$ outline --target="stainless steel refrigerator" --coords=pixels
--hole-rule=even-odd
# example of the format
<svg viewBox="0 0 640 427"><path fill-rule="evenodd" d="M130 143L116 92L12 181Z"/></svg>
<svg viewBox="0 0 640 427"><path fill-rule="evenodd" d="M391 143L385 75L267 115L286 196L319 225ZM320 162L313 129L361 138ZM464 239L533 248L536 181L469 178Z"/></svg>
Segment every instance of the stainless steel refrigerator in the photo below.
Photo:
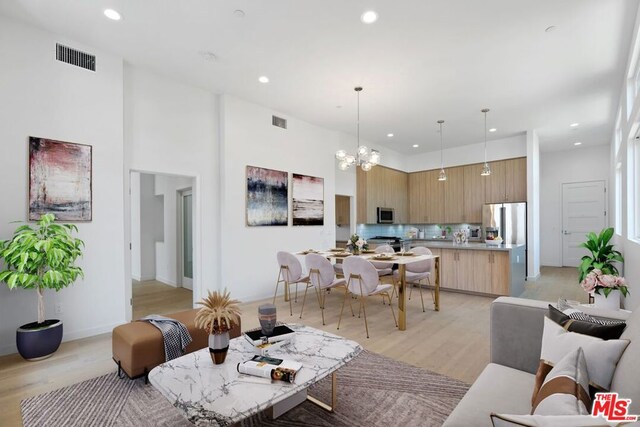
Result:
<svg viewBox="0 0 640 427"><path fill-rule="evenodd" d="M483 231L486 237L487 229L497 229L497 233L501 236L505 244L527 244L527 224L526 203L511 203L485 204L483 207Z"/></svg>

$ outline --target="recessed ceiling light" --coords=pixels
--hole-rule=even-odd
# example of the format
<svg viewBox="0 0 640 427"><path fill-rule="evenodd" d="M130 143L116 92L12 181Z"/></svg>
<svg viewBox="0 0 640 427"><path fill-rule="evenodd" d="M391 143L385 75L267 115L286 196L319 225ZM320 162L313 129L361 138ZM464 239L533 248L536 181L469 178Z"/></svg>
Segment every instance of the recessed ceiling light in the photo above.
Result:
<svg viewBox="0 0 640 427"><path fill-rule="evenodd" d="M574 146L578 146L582 145L582 142L574 142Z"/></svg>
<svg viewBox="0 0 640 427"><path fill-rule="evenodd" d="M258 78L259 82L263 83L267 83L269 82L269 78L266 76L261 76Z"/></svg>
<svg viewBox="0 0 640 427"><path fill-rule="evenodd" d="M244 18L245 16L245 12L243 10L237 9L239 10L235 10L233 13L236 18Z"/></svg>
<svg viewBox="0 0 640 427"><path fill-rule="evenodd" d="M552 26L554 25L547 27L545 30L545 32L549 33L555 30L556 30L556 26Z"/></svg>
<svg viewBox="0 0 640 427"><path fill-rule="evenodd" d="M369 24L376 22L378 18L378 14L374 11L367 11L363 13L361 17L361 21L364 23Z"/></svg>
<svg viewBox="0 0 640 427"><path fill-rule="evenodd" d="M417 148L420 146L417 144L413 144L412 146L413 148Z"/></svg>
<svg viewBox="0 0 640 427"><path fill-rule="evenodd" d="M491 128L490 127L489 132L496 132L497 130L497 128Z"/></svg>
<svg viewBox="0 0 640 427"><path fill-rule="evenodd" d="M202 58L208 61L210 61L214 62L218 59L214 52L207 51L200 51L199 53Z"/></svg>
<svg viewBox="0 0 640 427"><path fill-rule="evenodd" d="M388 132L387 137L391 138L394 137L394 134L392 133L389 133Z"/></svg>
<svg viewBox="0 0 640 427"><path fill-rule="evenodd" d="M121 18L121 14L118 12L112 9L105 9L104 12L103 12L106 17L112 20L119 21Z"/></svg>
<svg viewBox="0 0 640 427"><path fill-rule="evenodd" d="M579 125L579 123L575 122L577 123L574 123L570 124L570 127L578 127Z"/></svg>

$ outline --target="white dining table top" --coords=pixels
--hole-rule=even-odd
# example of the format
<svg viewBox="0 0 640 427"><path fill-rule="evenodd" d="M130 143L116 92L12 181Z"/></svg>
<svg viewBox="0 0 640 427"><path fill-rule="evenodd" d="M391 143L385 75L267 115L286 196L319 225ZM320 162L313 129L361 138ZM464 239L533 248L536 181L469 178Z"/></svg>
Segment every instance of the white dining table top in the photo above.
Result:
<svg viewBox="0 0 640 427"><path fill-rule="evenodd" d="M357 256L371 261L382 262L386 262L392 264L409 264L420 261L439 258L439 255L405 255L403 256L398 253L394 254L391 259L381 259L375 258L376 254L364 254L344 256L338 256L339 252L333 251L317 251L313 252L328 258L345 259L351 256ZM303 251L295 253L298 255L304 256Z"/></svg>

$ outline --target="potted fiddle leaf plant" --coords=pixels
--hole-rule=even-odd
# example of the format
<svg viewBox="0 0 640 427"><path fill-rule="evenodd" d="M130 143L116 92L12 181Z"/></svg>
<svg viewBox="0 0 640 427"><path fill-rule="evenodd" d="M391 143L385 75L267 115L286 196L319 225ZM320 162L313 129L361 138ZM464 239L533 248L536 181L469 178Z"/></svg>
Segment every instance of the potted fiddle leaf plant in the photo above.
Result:
<svg viewBox="0 0 640 427"><path fill-rule="evenodd" d="M223 363L226 357L229 346L229 332L235 324L239 324L240 316L239 301L230 298L230 292L225 289L225 292L208 291L208 296L196 304L204 306L196 313L195 322L196 326L209 332L209 349L211 358L215 364L219 364Z"/></svg>
<svg viewBox="0 0 640 427"><path fill-rule="evenodd" d="M56 223L54 214L43 214L35 226L21 225L15 230L12 239L0 241L0 259L4 264L0 274L0 282L4 282L11 290L19 288L36 290L38 305L38 314L37 321L20 326L17 331L16 338L18 351L26 360L38 360L48 357L57 350L62 340L63 324L59 319L46 319L44 307L44 290L51 289L58 291L72 284L80 277L84 277L83 270L74 264L81 255L85 243L71 234L78 231L76 225Z"/></svg>

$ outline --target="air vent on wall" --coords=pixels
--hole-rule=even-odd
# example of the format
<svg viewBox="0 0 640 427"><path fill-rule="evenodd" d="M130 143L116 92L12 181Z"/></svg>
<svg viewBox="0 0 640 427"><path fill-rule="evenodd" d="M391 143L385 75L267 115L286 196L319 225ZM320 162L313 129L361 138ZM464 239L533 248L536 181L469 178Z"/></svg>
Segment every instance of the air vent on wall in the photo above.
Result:
<svg viewBox="0 0 640 427"><path fill-rule="evenodd" d="M69 47L58 43L56 43L56 58L57 60L95 72L96 60L95 56Z"/></svg>
<svg viewBox="0 0 640 427"><path fill-rule="evenodd" d="M286 119L275 116L272 116L272 125L285 129L287 128L287 123Z"/></svg>

